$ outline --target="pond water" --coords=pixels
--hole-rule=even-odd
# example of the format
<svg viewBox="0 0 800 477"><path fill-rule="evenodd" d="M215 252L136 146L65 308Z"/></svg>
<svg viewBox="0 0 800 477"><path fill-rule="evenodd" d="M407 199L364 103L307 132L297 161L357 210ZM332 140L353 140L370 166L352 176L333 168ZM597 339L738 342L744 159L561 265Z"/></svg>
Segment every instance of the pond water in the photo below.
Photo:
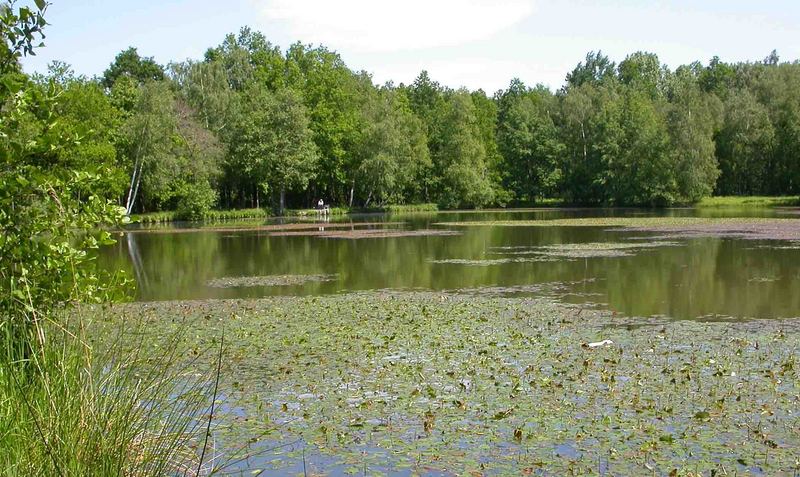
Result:
<svg viewBox="0 0 800 477"><path fill-rule="evenodd" d="M672 209L653 211L638 209L530 209L526 210L428 213L402 216L374 214L330 219L327 223L307 222L262 222L222 224L211 229L169 227L133 230L118 234L118 244L102 251L98 262L107 270L125 270L136 282L139 301L258 297L281 295L322 295L378 289L453 291L482 294L547 295L564 302L600 307L627 316L664 316L675 319L717 320L800 317L800 244L795 241L741 238L726 236L666 237L662 234L603 226L580 227L570 226L527 227L481 226L463 227L446 223L597 217L687 216L742 217L797 217L796 211L784 209L716 210Z"/></svg>

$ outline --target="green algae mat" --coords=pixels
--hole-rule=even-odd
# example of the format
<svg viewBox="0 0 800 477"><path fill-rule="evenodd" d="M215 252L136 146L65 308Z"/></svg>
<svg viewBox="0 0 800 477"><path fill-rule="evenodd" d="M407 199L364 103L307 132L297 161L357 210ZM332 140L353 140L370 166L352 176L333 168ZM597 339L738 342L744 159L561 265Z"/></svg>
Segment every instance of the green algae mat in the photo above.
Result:
<svg viewBox="0 0 800 477"><path fill-rule="evenodd" d="M124 327L145 331L151 354L176 344L165 337L179 334L182 353L202 373L211 368L223 329L225 333L219 399L221 412L214 418L212 430L215 453L230 461L227 471L248 475L795 475L800 471L800 323L788 319L730 323L621 318L602 311L533 298L502 298L451 293L412 293L370 292L314 297L139 303L98 310L94 331L100 338Z"/></svg>

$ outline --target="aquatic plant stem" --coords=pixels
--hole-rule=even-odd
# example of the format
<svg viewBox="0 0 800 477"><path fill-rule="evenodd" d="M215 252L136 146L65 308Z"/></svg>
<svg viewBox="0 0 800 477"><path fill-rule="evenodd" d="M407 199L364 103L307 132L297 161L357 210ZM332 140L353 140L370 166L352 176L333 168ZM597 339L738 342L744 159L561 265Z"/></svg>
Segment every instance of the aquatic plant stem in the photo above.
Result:
<svg viewBox="0 0 800 477"><path fill-rule="evenodd" d="M209 416L203 446L198 464L197 474L199 477L208 444L208 440L210 433L210 429L215 409L215 405L218 391L219 381L221 370L221 362L224 345L224 327L221 333L221 337L218 355L214 388Z"/></svg>

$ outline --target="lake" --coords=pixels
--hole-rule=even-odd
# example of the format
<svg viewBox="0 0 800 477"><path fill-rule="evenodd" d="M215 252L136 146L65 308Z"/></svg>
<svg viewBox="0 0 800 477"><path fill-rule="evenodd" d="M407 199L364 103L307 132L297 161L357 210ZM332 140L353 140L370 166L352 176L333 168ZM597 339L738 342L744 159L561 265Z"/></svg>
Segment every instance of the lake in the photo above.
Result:
<svg viewBox="0 0 800 477"><path fill-rule="evenodd" d="M605 226L549 226L545 227L453 226L453 222L523 221L596 217L797 217L793 209L696 210L690 209L643 210L639 209L526 209L506 211L450 212L415 214L403 216L372 214L333 218L327 221L267 221L217 225L210 230L190 227L158 227L119 234L117 245L103 250L99 259L102 269L124 270L136 280L136 297L142 301L320 295L371 290L455 291L514 296L549 296L563 302L603 308L624 316L663 316L675 319L725 320L800 317L800 245L795 241L744 238L729 235L673 236L659 238L660 233ZM288 276L289 280L264 281L263 277Z"/></svg>
<svg viewBox="0 0 800 477"><path fill-rule="evenodd" d="M796 449L800 446L800 415L797 411L800 332L800 224L796 209L697 210L693 209L530 209L518 210L337 217L327 221L269 221L131 229L118 235L119 243L100 252L99 264L109 271L123 270L136 280L138 302L98 309L96 338L114 340L120 329L129 329L136 356L158 356L174 352L178 363L211 384L219 353L219 390L212 428L214 463L235 475L391 475L396 476L543 475L797 475Z"/></svg>

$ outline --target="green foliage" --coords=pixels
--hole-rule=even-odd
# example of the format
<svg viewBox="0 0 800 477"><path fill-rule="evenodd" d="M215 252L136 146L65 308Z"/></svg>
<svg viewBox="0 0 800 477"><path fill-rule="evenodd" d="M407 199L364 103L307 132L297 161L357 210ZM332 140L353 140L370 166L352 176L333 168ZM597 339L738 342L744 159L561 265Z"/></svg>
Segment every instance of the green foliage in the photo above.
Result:
<svg viewBox="0 0 800 477"><path fill-rule="evenodd" d="M663 94L665 67L662 66L656 54L651 53L637 52L630 55L618 65L618 72L619 78L622 83L655 99Z"/></svg>
<svg viewBox="0 0 800 477"><path fill-rule="evenodd" d="M419 185L425 173L432 167L422 123L412 113L403 93L386 90L381 90L373 93L364 106L363 116L366 123L355 148L359 163L356 175L356 181L366 192L365 208L373 201L379 206L394 201L399 201L406 197L421 197L422 192Z"/></svg>
<svg viewBox="0 0 800 477"><path fill-rule="evenodd" d="M580 62L573 71L567 74L566 80L568 87L577 87L586 84L597 84L615 79L616 70L615 63L611 61L607 56L603 55L601 51L587 53L584 62Z"/></svg>
<svg viewBox="0 0 800 477"><path fill-rule="evenodd" d="M120 77L127 77L135 81L136 83L141 84L151 81L159 81L165 79L163 68L154 61L152 57L141 57L136 48L131 47L118 54L103 75L102 82L105 87L112 88Z"/></svg>
<svg viewBox="0 0 800 477"><path fill-rule="evenodd" d="M38 14L24 7L13 13L14 1L0 5L4 59L0 63L0 351L0 467L5 475L171 475L199 469L195 428L203 409L203 390L191 385L196 380L172 374L175 349L145 358L136 351L116 352L113 343L89 343L82 313L93 303L120 297L124 292L119 279L101 274L93 267L96 248L113 242L108 229L124 223L123 209L108 199L115 194L114 147L117 113L95 84L69 77L68 70L57 64L52 77L33 80L19 73L16 58L33 52L33 38L40 35L46 2L36 0Z"/></svg>
<svg viewBox="0 0 800 477"><path fill-rule="evenodd" d="M715 96L701 91L693 76L682 76L679 70L672 88L672 99L667 108L667 125L670 136L671 161L674 165L678 197L678 201L692 203L711 195L720 173L715 151L714 133L718 130L722 120L722 102Z"/></svg>
<svg viewBox="0 0 800 477"><path fill-rule="evenodd" d="M499 100L501 109L499 114L498 139L499 149L505 162L501 166L505 179L504 184L514 195L517 201L531 203L545 197L550 197L554 195L561 180L561 161L565 147L560 140L554 118L558 105L554 96L544 86L530 90L517 80L513 80L508 90L504 91Z"/></svg>
<svg viewBox="0 0 800 477"><path fill-rule="evenodd" d="M257 207L264 196L280 196L288 205L312 207L320 197L328 203L373 207L380 204L437 201L442 207L474 207L538 202L548 197L574 203L615 205L663 205L694 202L712 193L786 193L800 188L800 166L791 158L800 141L800 67L780 62L776 53L763 62L731 65L714 58L707 67L695 62L671 72L652 52L634 52L617 65L601 52L592 52L567 75L566 86L555 94L544 87L529 88L517 81L491 98L481 91L455 91L440 85L423 70L411 85L376 87L367 74L350 71L337 54L324 48L296 44L283 54L261 34L245 28L208 52L203 62L172 65L170 72L177 95L193 108L199 121L227 147L222 176L215 184L221 207ZM273 173L257 172L254 163L270 164L269 154L241 154L244 149L259 150L255 140L240 141L253 130L246 117L253 114L253 90L276 94L288 88L296 92L305 108L310 136L319 154L313 170L298 168L295 181L276 181ZM739 133L748 114L754 114L760 131ZM125 104L131 95L111 90L117 104ZM143 204L148 210L169 205Z"/></svg>
<svg viewBox="0 0 800 477"><path fill-rule="evenodd" d="M19 349L6 348L7 353L24 355L30 351L29 334L38 321L54 310L77 299L86 300L102 299L109 290L103 280L91 271L91 258L87 251L111 241L109 233L96 227L118 223L122 217L120 209L94 190L102 191L105 182L103 169L91 171L77 169L70 155L63 152L76 148L76 140L64 134L54 118L57 107L54 91L25 82L11 95L2 97L3 113L0 119L0 212L0 294L0 325L18 337Z"/></svg>
<svg viewBox="0 0 800 477"><path fill-rule="evenodd" d="M223 150L216 137L198 123L192 110L183 102L176 100L168 85L162 82L145 84L141 87L137 104L122 128L123 137L121 142L131 174L125 209L129 215L135 208L140 189L143 206L148 209L175 208L178 202L213 205L208 203L213 194L208 193L220 172ZM184 199L187 194L194 199Z"/></svg>
<svg viewBox="0 0 800 477"><path fill-rule="evenodd" d="M717 153L719 158L721 173L721 180L717 190L723 195L755 195L766 189L770 177L765 175L766 169L758 164L766 164L769 159L775 136L775 130L770 120L767 108L758 102L754 95L746 90L729 91L725 105L725 119L722 127L717 136Z"/></svg>
<svg viewBox="0 0 800 477"><path fill-rule="evenodd" d="M697 207L702 208L730 207L734 208L739 207L767 207L790 206L795 206L800 205L800 197L795 196L777 197L741 196L717 196L713 197L705 197L697 203Z"/></svg>
<svg viewBox="0 0 800 477"><path fill-rule="evenodd" d="M240 116L237 126L238 135L232 146L232 154L235 165L252 184L278 193L280 197L278 206L279 212L285 208L284 197L286 189L294 187L304 188L314 174L318 158L317 148L312 139L307 112L298 94L291 90L282 90L276 93L272 93L263 88L254 87L246 92L249 99Z"/></svg>
<svg viewBox="0 0 800 477"><path fill-rule="evenodd" d="M436 212L439 210L437 204L433 203L421 203L423 204L403 205L389 205L384 207L385 211L392 214L402 214L418 212Z"/></svg>
<svg viewBox="0 0 800 477"><path fill-rule="evenodd" d="M486 150L482 141L474 104L469 94L464 91L458 91L450 97L441 121L441 144L438 153L434 155L434 169L439 179L438 203L446 208L466 207L479 207L490 203L492 199L492 188L486 164Z"/></svg>
<svg viewBox="0 0 800 477"><path fill-rule="evenodd" d="M118 54L100 84L72 76L67 65L55 64L49 77L37 79L38 89L63 96L57 115L59 133L74 138L73 145L60 151L63 160L89 172L106 171L95 193L122 200L128 213L181 209L181 216L200 217L208 207L257 209L270 201L277 209L313 207L319 199L353 208L436 201L443 208L536 203L547 198L589 205L662 205L692 203L711 194L800 194L800 164L795 157L800 144L800 64L781 63L776 51L761 62L729 64L714 57L707 66L695 62L670 71L652 52L634 52L617 64L601 52L590 52L566 77L566 85L556 93L542 86L529 88L517 80L490 98L482 91L455 91L439 84L425 70L409 85L375 85L368 73L351 71L337 53L321 46L295 44L283 52L258 31L243 28L206 52L204 60L170 64L166 72L150 58L142 58L133 47ZM5 44L19 56L18 40L38 38L40 31L36 12L10 14L5 9L6 21L25 17L32 29ZM31 137L41 133L39 121L20 123L19 135ZM1 86L10 89L25 78L13 66Z"/></svg>
<svg viewBox="0 0 800 477"><path fill-rule="evenodd" d="M44 0L34 0L35 8L24 6L15 9L16 0L4 0L0 6L0 31L2 31L2 45L0 45L0 68L4 73L19 69L18 61L22 56L35 55L34 49L43 46L41 42L37 44L36 42L45 38L43 30L47 23L44 17L47 8L50 4Z"/></svg>
<svg viewBox="0 0 800 477"><path fill-rule="evenodd" d="M207 222L219 222L246 219L264 219L268 216L264 209L234 209L230 210L207 210L203 212L202 219ZM131 222L143 224L161 224L170 222L180 220L177 211L162 211L142 214L135 214L130 217Z"/></svg>
<svg viewBox="0 0 800 477"><path fill-rule="evenodd" d="M199 220L203 219L218 200L217 192L206 183L201 183L195 186L185 185L185 190L179 192L175 216L180 220Z"/></svg>

